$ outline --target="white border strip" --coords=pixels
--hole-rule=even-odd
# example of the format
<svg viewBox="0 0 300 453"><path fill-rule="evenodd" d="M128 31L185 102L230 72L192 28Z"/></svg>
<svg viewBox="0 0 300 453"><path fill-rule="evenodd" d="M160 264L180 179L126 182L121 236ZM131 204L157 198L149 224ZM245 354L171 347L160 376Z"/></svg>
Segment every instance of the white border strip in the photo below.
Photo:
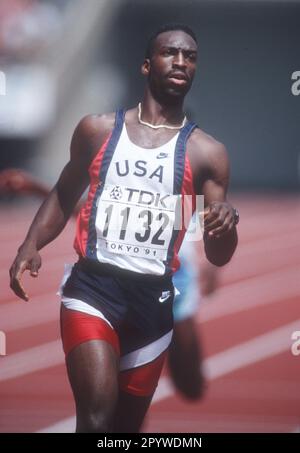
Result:
<svg viewBox="0 0 300 453"><path fill-rule="evenodd" d="M173 329L166 334L150 344L121 357L120 362L120 370L123 371L141 366L150 362L156 359L161 353L167 349L171 341L172 337Z"/></svg>

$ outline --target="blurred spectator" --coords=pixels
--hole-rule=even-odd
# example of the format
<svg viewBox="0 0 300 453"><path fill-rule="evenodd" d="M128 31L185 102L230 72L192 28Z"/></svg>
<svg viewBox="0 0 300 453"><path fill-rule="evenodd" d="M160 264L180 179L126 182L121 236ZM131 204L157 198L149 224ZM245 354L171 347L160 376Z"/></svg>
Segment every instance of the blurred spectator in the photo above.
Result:
<svg viewBox="0 0 300 453"><path fill-rule="evenodd" d="M0 56L17 61L23 61L28 62L28 59L32 59L50 45L57 36L61 29L62 21L58 8L53 3L44 2L36 0L2 0L0 3Z"/></svg>
<svg viewBox="0 0 300 453"><path fill-rule="evenodd" d="M6 82L6 95L1 97L0 110L0 138L11 141L10 148L13 144L12 140L35 140L47 131L51 125L55 116L56 98L55 85L52 78L51 68L47 67L42 61L46 61L45 57L47 51L62 31L63 19L62 11L52 2L33 0L0 0L0 70L5 74ZM15 141L15 154L20 152L20 142Z"/></svg>

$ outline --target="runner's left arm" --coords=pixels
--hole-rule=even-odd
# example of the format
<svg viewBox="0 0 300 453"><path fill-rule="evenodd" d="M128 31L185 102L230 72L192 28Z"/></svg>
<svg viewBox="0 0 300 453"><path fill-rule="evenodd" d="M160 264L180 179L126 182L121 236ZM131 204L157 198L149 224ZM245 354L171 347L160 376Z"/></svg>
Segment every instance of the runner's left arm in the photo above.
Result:
<svg viewBox="0 0 300 453"><path fill-rule="evenodd" d="M214 142L210 147L207 158L206 176L202 185L202 192L204 196L205 209L204 214L204 236L203 234L205 252L208 259L211 263L217 266L222 266L229 262L232 257L237 246L238 240L236 225L236 213L234 208L226 199L229 180L229 162L227 152L225 146L218 142Z"/></svg>

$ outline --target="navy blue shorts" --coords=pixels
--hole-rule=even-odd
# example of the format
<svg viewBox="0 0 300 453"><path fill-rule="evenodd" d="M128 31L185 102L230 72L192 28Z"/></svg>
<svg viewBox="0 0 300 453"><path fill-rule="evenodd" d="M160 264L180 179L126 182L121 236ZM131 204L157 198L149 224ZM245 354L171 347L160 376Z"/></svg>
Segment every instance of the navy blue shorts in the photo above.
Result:
<svg viewBox="0 0 300 453"><path fill-rule="evenodd" d="M105 264L91 262L87 259L80 259L73 267L70 275L62 289L62 302L66 308L76 309L76 303L82 302L88 309L78 309L93 314L89 309L94 310L110 325L118 337L120 350L120 370L137 367L154 360L167 349L171 340L173 325L173 316L172 309L174 297L174 288L171 277L139 274Z"/></svg>

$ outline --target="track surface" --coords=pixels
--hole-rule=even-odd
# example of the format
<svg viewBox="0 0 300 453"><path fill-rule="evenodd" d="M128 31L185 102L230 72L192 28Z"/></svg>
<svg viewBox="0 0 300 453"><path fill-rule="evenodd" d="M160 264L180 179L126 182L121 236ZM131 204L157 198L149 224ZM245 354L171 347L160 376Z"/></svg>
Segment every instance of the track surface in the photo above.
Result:
<svg viewBox="0 0 300 453"><path fill-rule="evenodd" d="M262 196L235 196L234 201L240 210L239 243L238 250L232 262L222 271L220 288L210 299L202 302L197 319L204 352L208 388L204 400L190 404L175 393L165 369L143 430L152 432L300 432L300 355L292 355L292 332L300 331L300 238L299 234L300 214L300 199L295 196ZM0 330L6 334L6 356L0 356L0 432L71 432L74 428L74 405L66 375L59 335L59 299L55 294L62 275L64 263L73 262L75 258L72 248L74 223L70 222L60 237L42 252L43 266L38 280L26 276L23 281L32 299L27 303L17 300L9 288L8 269L36 209L36 203L23 203L0 206L0 227L1 243L0 266Z"/></svg>

